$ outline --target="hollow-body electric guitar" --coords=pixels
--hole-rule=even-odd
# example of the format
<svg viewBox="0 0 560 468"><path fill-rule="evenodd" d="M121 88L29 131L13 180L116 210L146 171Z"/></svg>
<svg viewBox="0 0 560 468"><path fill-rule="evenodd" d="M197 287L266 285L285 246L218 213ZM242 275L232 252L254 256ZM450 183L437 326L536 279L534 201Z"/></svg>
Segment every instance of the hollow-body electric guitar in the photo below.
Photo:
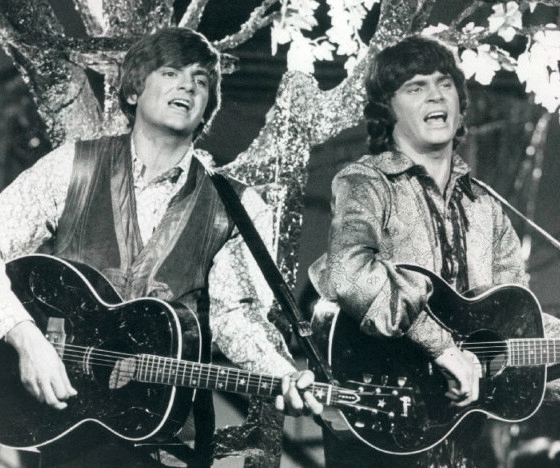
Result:
<svg viewBox="0 0 560 468"><path fill-rule="evenodd" d="M447 381L422 351L407 338L376 338L362 334L357 323L344 312L330 311L315 314L312 321L313 332L319 348L328 358L335 378L344 385L346 381L369 383L374 380L382 384L386 380L399 379L402 385L413 388L414 399L407 418L397 418L388 430L380 430L378 422L367 413L353 410L327 410L325 421L339 437L358 438L371 447L384 452L401 455L418 453L433 447L449 435L466 418L478 412L508 422L517 422L529 418L539 408L544 395L546 380L546 364L560 363L560 339L544 339L540 305L531 291L518 285L503 285L473 290L463 296L457 293L440 277L418 266L402 265L407 268L422 272L431 278L435 290L428 304L433 315L443 326L451 331L458 347L474 352L480 362L480 395L478 400L464 408L451 407L446 397ZM333 421L328 420L331 413L336 413Z"/></svg>
<svg viewBox="0 0 560 468"><path fill-rule="evenodd" d="M103 275L86 265L38 254L21 257L7 264L7 272L16 295L62 358L71 382L78 392L78 396L70 398L66 410L56 410L38 401L25 390L20 380L17 354L7 343L0 342L0 444L16 448L38 447L57 440L85 423L95 423L128 441L165 440L177 434L185 423L196 388L266 396L281 394L281 379L273 376L222 366L200 363L201 346L198 320L193 312L186 310L181 321L172 306L153 297L124 301ZM316 382L309 390L326 406L353 408L372 413L381 427L389 427L395 420L406 417L409 403L414 398L409 387L388 381L382 386L351 386L345 388Z"/></svg>

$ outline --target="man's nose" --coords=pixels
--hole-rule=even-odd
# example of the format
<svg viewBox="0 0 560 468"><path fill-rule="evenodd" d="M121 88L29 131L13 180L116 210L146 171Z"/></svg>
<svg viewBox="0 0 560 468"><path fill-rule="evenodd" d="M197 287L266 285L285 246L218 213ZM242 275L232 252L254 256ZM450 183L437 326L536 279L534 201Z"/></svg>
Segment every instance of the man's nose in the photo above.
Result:
<svg viewBox="0 0 560 468"><path fill-rule="evenodd" d="M181 75L178 83L178 87L187 91L193 91L194 89L194 79L186 74L183 75Z"/></svg>
<svg viewBox="0 0 560 468"><path fill-rule="evenodd" d="M431 101L439 101L443 100L443 94L441 91L440 87L436 84L432 84L429 86L428 99Z"/></svg>

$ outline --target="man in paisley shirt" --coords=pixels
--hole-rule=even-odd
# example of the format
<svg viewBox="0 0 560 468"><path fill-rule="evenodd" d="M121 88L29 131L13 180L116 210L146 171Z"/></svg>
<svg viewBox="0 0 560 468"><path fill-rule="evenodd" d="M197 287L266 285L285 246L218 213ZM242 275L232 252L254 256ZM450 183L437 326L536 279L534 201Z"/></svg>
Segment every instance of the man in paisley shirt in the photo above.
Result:
<svg viewBox="0 0 560 468"><path fill-rule="evenodd" d="M0 334L19 354L21 379L28 391L44 403L63 411L76 393L57 354L13 293L5 269L5 263L19 256L39 251L86 263L104 273L124 299L152 296L177 303L197 313L205 343L202 358L210 360L211 337L228 359L246 369L283 377L283 395L277 398L277 408L293 415L321 411L321 405L306 391L303 398L299 394L314 380L311 371L297 372L281 335L266 318L273 297L258 267L222 205L208 175L211 156L193 147L194 141L208 129L220 105L220 76L219 54L202 35L184 28L165 28L134 43L124 59L119 97L121 106L133 129L129 134L61 145L26 171L0 194ZM104 433L104 445L85 444L78 444L77 457L63 466L161 466L151 457ZM198 466L211 466L210 442L215 424L210 392L198 391L194 406ZM255 191L236 181L232 182L254 223L268 244L271 238L271 213ZM46 449L43 467L57 464L57 450ZM69 450L64 438L57 443Z"/></svg>
<svg viewBox="0 0 560 468"><path fill-rule="evenodd" d="M518 237L499 203L469 175L469 166L454 152L461 138L465 134L464 117L467 107L467 94L464 75L458 67L452 52L439 42L423 37L411 36L382 51L373 60L366 74L367 101L364 111L367 125L370 154L347 166L336 175L332 184L332 218L327 252L310 267L310 277L321 297L317 307L332 307L333 302L357 321L363 334L405 338L415 342L447 376L449 404L463 407L478 399L479 375L476 370L476 356L456 347L450 333L428 314L425 306L432 290L431 280L421 273L397 267L399 263L415 264L438 274L459 292L484 285L507 283L528 284ZM327 468L360 467L393 468L402 466L465 467L474 465L468 436L464 445L446 440L425 454L406 456L387 455L356 443L340 443L325 429L324 437ZM559 321L545 314L545 332L557 334Z"/></svg>

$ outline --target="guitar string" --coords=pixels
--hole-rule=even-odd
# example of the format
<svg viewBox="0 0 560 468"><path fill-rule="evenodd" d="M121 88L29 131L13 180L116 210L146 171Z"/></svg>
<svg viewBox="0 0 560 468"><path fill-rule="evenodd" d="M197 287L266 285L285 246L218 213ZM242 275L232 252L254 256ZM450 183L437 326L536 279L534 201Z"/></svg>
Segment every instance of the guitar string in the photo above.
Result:
<svg viewBox="0 0 560 468"><path fill-rule="evenodd" d="M280 378L263 374L257 374L239 369L181 360L150 355L144 355L150 358L160 360L171 360L168 367L164 362L163 367L156 370L152 369L150 362L140 366L139 370L121 370L120 375L124 379L129 378L133 380L136 374L149 373L152 377L159 375L160 380L171 385L177 385L177 373L172 370L181 366L190 366L190 376L188 380L192 385L194 374L199 373L196 380L200 382L206 380L207 384L211 379L213 384L215 379L218 384L220 377L220 372L224 370L229 373L226 377L222 376L222 380L232 379L231 385L236 387L236 391L240 392L240 388L253 389L265 388L265 392L271 394L262 383L269 385L268 389L275 390L280 385ZM140 355L108 351L99 351L88 353L89 348L72 345L73 353L65 353L64 362L84 363L84 357L89 354L94 359L88 359L88 363L98 366L114 367L120 360L134 358L137 363ZM398 391L403 392L407 387L372 385L377 389L385 389L386 393L382 391L376 392L360 392L361 396L371 395L379 398L383 397L396 396L393 392ZM331 398L337 398L340 394L356 391L342 387L331 386L332 391ZM329 383L315 382L312 386L311 391L328 389ZM247 383L240 383L238 379L244 374L247 379ZM182 383L184 382L188 372L183 371ZM194 368L198 366L202 367L199 371ZM208 385L198 387L208 388ZM118 354L118 359L113 355ZM205 374L201 373L206 369Z"/></svg>
<svg viewBox="0 0 560 468"><path fill-rule="evenodd" d="M272 383L274 379L264 374L259 374L255 375L247 371L232 368L223 368L219 366L211 365L203 376L208 380L211 378L219 378L218 373L228 369L234 370L227 370L228 374L235 371L239 374L248 373L247 378L255 381L268 383ZM100 351L98 350L94 353L90 353L94 360L90 358L89 362L97 365L101 364L101 356L108 360L107 365L114 366L116 362L115 359L120 360L130 358L136 358L139 356L125 353L110 351ZM496 351L488 350L484 353L479 352L476 356L480 359L489 359L500 356L506 352L503 343L489 342L499 349ZM524 357L519 354L524 350L520 347L531 349L531 356L528 356L529 360L528 364L535 364L530 361L535 358L534 343L522 344L512 351L512 358L519 360ZM169 361L170 358L156 356L152 356L147 359L158 359L165 368L168 363L171 368L176 361ZM179 360L181 365L201 366L200 374L204 370L205 364ZM478 347L480 349L480 344L476 343L464 343L465 349L473 350ZM177 376L175 373L166 374L167 369L158 369L159 373L169 378ZM86 355L89 348L83 347L87 351L82 355L78 356L78 361L82 361L82 357ZM191 379L193 372L197 372L197 369L191 369ZM247 385L259 385L254 384L249 381ZM548 349L546 355L552 354ZM76 345L66 345L69 348ZM183 370L183 380L186 375ZM154 362L148 364L153 367ZM241 377L238 374L237 378Z"/></svg>
<svg viewBox="0 0 560 468"><path fill-rule="evenodd" d="M235 391L240 392L240 388L248 393L250 389L264 389L271 397L274 391L278 391L279 379L265 374L255 374L247 371L201 363L151 355L144 355L149 362L143 362L142 356L137 354L131 354L69 344L64 347L67 351L66 360L70 359L75 362L85 364L85 357L88 356L87 364L97 366L115 367L119 361L133 358L139 367L135 366L133 370L119 369L119 378L133 380L135 376L145 374L148 379L143 381L151 382L150 378L159 377L159 382L173 385L177 385L179 379L185 386L185 379L189 373L188 381L191 386L206 388L214 387L219 389L220 372L226 371L227 375L221 378L226 381L226 391L228 379L232 378ZM503 353L504 349L503 343L489 342L493 347L499 346L499 352L490 355L494 357ZM462 343L465 347L471 349L480 347L480 343ZM474 367L479 371L484 367L481 363L477 362ZM389 394L374 394L378 397L389 396ZM246 382L240 381L239 377L246 378ZM311 391L315 391L316 387L321 387L320 382ZM206 385L200 384L206 379ZM479 353L477 357L484 359ZM513 358L519 358L515 354ZM527 344L530 348L532 343ZM65 346L60 343L59 347ZM233 372L234 376L229 375Z"/></svg>
<svg viewBox="0 0 560 468"><path fill-rule="evenodd" d="M92 357L87 360L88 364L99 366L114 367L120 361L132 358L141 365L133 370L120 370L122 377L128 376L132 379L135 375L150 374L151 376L159 375L162 380L174 381L178 373L183 375L181 379L183 382L189 373L188 378L191 382L196 375L196 380L202 381L213 379L220 379L220 373L223 371L227 372L228 376L222 376L222 380L237 379L236 386L262 387L263 383L270 384L279 383L280 378L263 374L255 374L245 370L189 361L150 355L145 355L148 359L159 361L159 367L154 368L154 362L140 363L141 355L98 351L89 353L86 347L82 349L78 346L74 346L74 353L66 352L63 360L69 362L84 363L84 359L88 354ZM239 377L246 377L246 383L239 383ZM178 371L179 367L188 368Z"/></svg>
<svg viewBox="0 0 560 468"><path fill-rule="evenodd" d="M390 409L384 410L377 407L372 407L365 405L354 405L344 400L338 400L339 395L352 390L341 387L331 386L332 390L331 397L331 405L356 407L363 410L372 411L376 414L385 414L390 416L396 413ZM238 393L248 392L251 387L255 391L262 387L262 379L257 379L257 376L249 376L249 383L240 385L237 383L235 389L221 388L218 390L229 391L233 391ZM70 356L66 357L66 352L63 361L80 363L84 362L82 358L87 354L87 348L83 351L79 353L79 346L74 346L74 351ZM121 359L110 358L101 359L98 358L94 360L94 364L106 367L113 367ZM371 395L379 398L394 397L398 396L391 393L360 392L361 396ZM194 363L191 361L179 361L179 364L196 365L207 368L212 375L214 365L199 363ZM276 382L278 385L271 386L273 391L279 391L280 378L264 375L262 377L272 383ZM331 385L321 382L314 382L310 391L325 389ZM129 377L132 381L137 373L133 371L127 371L120 373L125 377ZM171 373L166 374L165 368L162 372L158 372L148 371L152 374L158 374L162 377L169 376L176 375ZM155 382L140 380L141 382L177 385L177 381L173 383L161 381ZM138 359L139 355L120 353L128 358ZM221 369L227 369L238 373L238 369L218 366ZM154 357L158 359L170 359L151 355L145 355L150 357ZM190 386L208 388L208 386L194 385L185 385ZM269 393L269 397L280 393ZM239 370L242 374L250 371ZM204 381L206 378L200 378L198 382ZM218 377L218 372L214 372L215 376ZM111 355L110 350L107 354ZM147 364L146 368L151 367ZM212 377L208 377L208 381Z"/></svg>

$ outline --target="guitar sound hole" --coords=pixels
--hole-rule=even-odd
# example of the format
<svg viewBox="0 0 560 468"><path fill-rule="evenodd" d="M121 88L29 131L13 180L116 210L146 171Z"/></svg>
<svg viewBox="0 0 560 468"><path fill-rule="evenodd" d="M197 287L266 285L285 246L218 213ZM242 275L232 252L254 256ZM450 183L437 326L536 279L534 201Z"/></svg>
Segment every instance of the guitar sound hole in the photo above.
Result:
<svg viewBox="0 0 560 468"><path fill-rule="evenodd" d="M480 330L473 334L469 338L464 344L463 348L474 353L477 357L481 366L481 378L490 378L498 375L505 369L507 362L507 343L498 335L494 332L489 330Z"/></svg>

